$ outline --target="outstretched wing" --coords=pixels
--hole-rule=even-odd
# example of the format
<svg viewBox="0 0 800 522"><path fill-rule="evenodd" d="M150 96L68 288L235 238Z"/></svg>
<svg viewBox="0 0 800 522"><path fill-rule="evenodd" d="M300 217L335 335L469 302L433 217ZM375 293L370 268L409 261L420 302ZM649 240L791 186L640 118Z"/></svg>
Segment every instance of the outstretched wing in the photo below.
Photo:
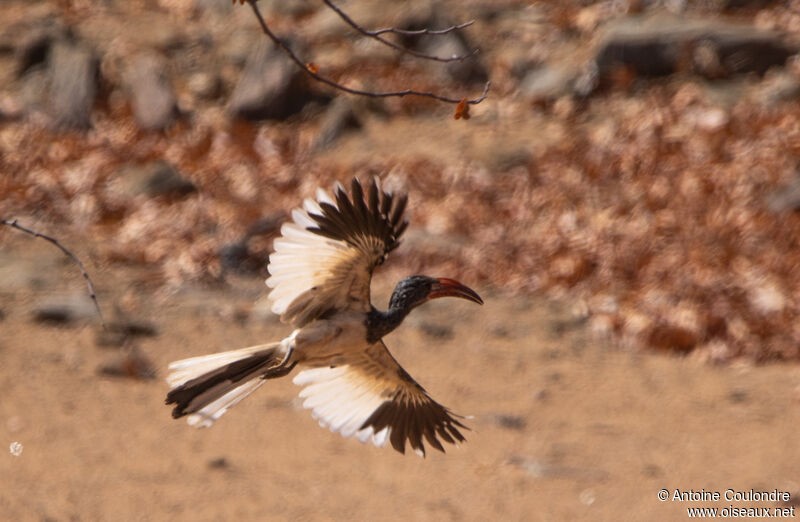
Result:
<svg viewBox="0 0 800 522"><path fill-rule="evenodd" d="M413 450L421 456L425 455L424 439L431 446L444 452L440 439L454 445L465 440L458 428L467 429L452 412L432 399L420 385L410 377L391 355L383 342L379 341L364 351L349 353L338 360L332 360L329 366L304 370L294 378L294 383L305 387L299 394L305 399L303 406L309 409L322 426L348 437L355 435L362 442L372 441L378 447L390 442L395 450L404 453L407 440Z"/></svg>
<svg viewBox="0 0 800 522"><path fill-rule="evenodd" d="M381 191L374 178L365 193L358 179L353 178L350 197L340 183L335 185L333 198L320 188L317 192L317 200L305 199L303 207L292 211L293 222L286 222L281 229L281 237L274 241L274 253L270 255L269 266L270 277L265 282L271 288L272 312L281 315L281 320L300 327L315 319L335 311L349 309L370 310L370 283L373 270L384 261L387 254L398 246L398 239L409 223L402 219L407 200L405 195L395 197L390 193Z"/></svg>

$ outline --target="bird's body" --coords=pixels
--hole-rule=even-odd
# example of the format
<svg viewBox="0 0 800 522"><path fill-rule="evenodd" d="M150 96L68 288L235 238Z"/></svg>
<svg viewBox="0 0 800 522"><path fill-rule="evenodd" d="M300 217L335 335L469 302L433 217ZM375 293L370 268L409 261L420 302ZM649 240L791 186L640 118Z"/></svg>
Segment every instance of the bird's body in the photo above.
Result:
<svg viewBox="0 0 800 522"><path fill-rule="evenodd" d="M272 310L296 330L279 342L188 359L170 364L168 404L174 404L173 417L188 415L190 425L207 426L269 379L285 376L298 364L302 369L293 380L304 388L300 394L321 424L348 437L353 435L382 447L387 442L402 453L407 441L416 452L424 455L423 437L431 446L444 451L439 439L453 444L464 440L458 428L466 428L451 412L431 399L392 357L381 338L399 326L413 308L434 297L456 296L483 303L475 292L451 279L411 276L398 282L386 311L377 310L370 302L370 280L373 271L395 247L408 222L401 220L407 199L381 191L373 180L366 193L354 178L350 198L339 184L332 197L320 189L316 201L307 198L303 208L292 211L293 222L284 224L269 263Z"/></svg>

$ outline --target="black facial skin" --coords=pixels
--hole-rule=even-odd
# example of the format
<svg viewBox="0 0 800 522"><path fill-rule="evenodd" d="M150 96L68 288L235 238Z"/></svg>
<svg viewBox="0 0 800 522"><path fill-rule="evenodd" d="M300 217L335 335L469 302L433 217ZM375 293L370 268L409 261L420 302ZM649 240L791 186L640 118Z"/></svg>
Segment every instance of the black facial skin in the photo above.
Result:
<svg viewBox="0 0 800 522"><path fill-rule="evenodd" d="M450 296L463 298L483 305L483 302L476 292L454 280L442 278L439 279L422 275L414 275L403 279L396 285L389 302L389 308L386 312L372 308L367 318L367 340L371 343L376 342L399 326L412 309L431 299Z"/></svg>

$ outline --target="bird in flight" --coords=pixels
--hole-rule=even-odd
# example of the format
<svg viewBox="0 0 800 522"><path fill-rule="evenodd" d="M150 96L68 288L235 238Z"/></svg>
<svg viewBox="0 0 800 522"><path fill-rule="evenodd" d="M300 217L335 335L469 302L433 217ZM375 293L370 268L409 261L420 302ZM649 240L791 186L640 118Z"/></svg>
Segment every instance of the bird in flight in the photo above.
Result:
<svg viewBox="0 0 800 522"><path fill-rule="evenodd" d="M387 311L376 309L369 298L372 273L396 247L409 222L402 218L408 198L383 191L374 178L365 189L354 177L349 196L342 184L335 184L333 196L319 188L315 199L307 198L301 208L292 210L292 221L283 224L268 264L271 310L296 329L282 341L171 362L166 404L174 404L173 418L187 416L190 426L209 427L225 412L269 380L287 375L299 364L301 370L292 381L303 388L299 395L321 425L346 437L356 436L360 441L382 446L390 442L394 449L404 454L407 442L418 455L425 456L424 441L444 453L443 441L454 445L465 440L458 428L467 429L455 414L432 399L390 354L382 338L399 326L412 309L431 299L452 296L484 304L478 293L455 280L416 275L402 279L394 288Z"/></svg>

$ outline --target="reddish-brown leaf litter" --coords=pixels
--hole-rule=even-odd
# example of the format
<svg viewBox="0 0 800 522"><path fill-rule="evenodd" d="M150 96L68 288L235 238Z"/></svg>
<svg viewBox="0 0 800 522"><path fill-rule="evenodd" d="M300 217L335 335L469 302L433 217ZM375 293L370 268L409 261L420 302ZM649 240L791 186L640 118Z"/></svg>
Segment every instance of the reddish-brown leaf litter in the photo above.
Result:
<svg viewBox="0 0 800 522"><path fill-rule="evenodd" d="M290 34L310 65L341 82L379 90L416 87L469 96L489 77L495 85L487 102L455 114L471 121L448 122L449 106L418 98L366 101L335 92L289 70L282 79L261 71L262 81L292 86L286 93L260 93L262 103L291 108L262 119L256 114L265 107L234 107L233 99L254 60L253 50L265 44L248 9L199 2L10 2L2 5L2 126L0 130L0 214L54 232L67 227L96 240L98 259L152 267L156 286L218 281L226 278L225 247L240 241L258 220L286 212L319 186L352 177L380 176L387 186L411 193L412 230L397 257L403 265L447 274L514 294L541 293L573 300L596 332L631 346L693 353L716 362L741 357L759 361L800 358L800 249L796 161L800 148L800 69L792 56L762 72L736 69L738 62L715 47L721 69L714 74L678 63L669 75L642 72L637 56L621 54L610 69L594 58L614 35L614 25L636 17L701 20L713 30L725 24L763 32L790 50L800 33L800 2L716 3L698 7L677 2L471 2L433 7L424 1L377 11L372 1L353 6L352 16L369 26L395 25L407 28L477 19L452 42L482 48L479 57L456 64L423 63L346 32L323 6L301 1L292 7L267 2L262 7L275 32ZM55 118L58 46L89 47L96 74L88 128L70 128ZM175 102L155 131L137 124L133 55L157 54L160 71ZM246 237L247 258L266 260L276 228ZM542 75L559 67L575 76L542 89ZM348 106L320 140L335 102L341 98ZM694 42L688 59L696 65L708 49ZM436 54L436 41L400 42Z"/></svg>

